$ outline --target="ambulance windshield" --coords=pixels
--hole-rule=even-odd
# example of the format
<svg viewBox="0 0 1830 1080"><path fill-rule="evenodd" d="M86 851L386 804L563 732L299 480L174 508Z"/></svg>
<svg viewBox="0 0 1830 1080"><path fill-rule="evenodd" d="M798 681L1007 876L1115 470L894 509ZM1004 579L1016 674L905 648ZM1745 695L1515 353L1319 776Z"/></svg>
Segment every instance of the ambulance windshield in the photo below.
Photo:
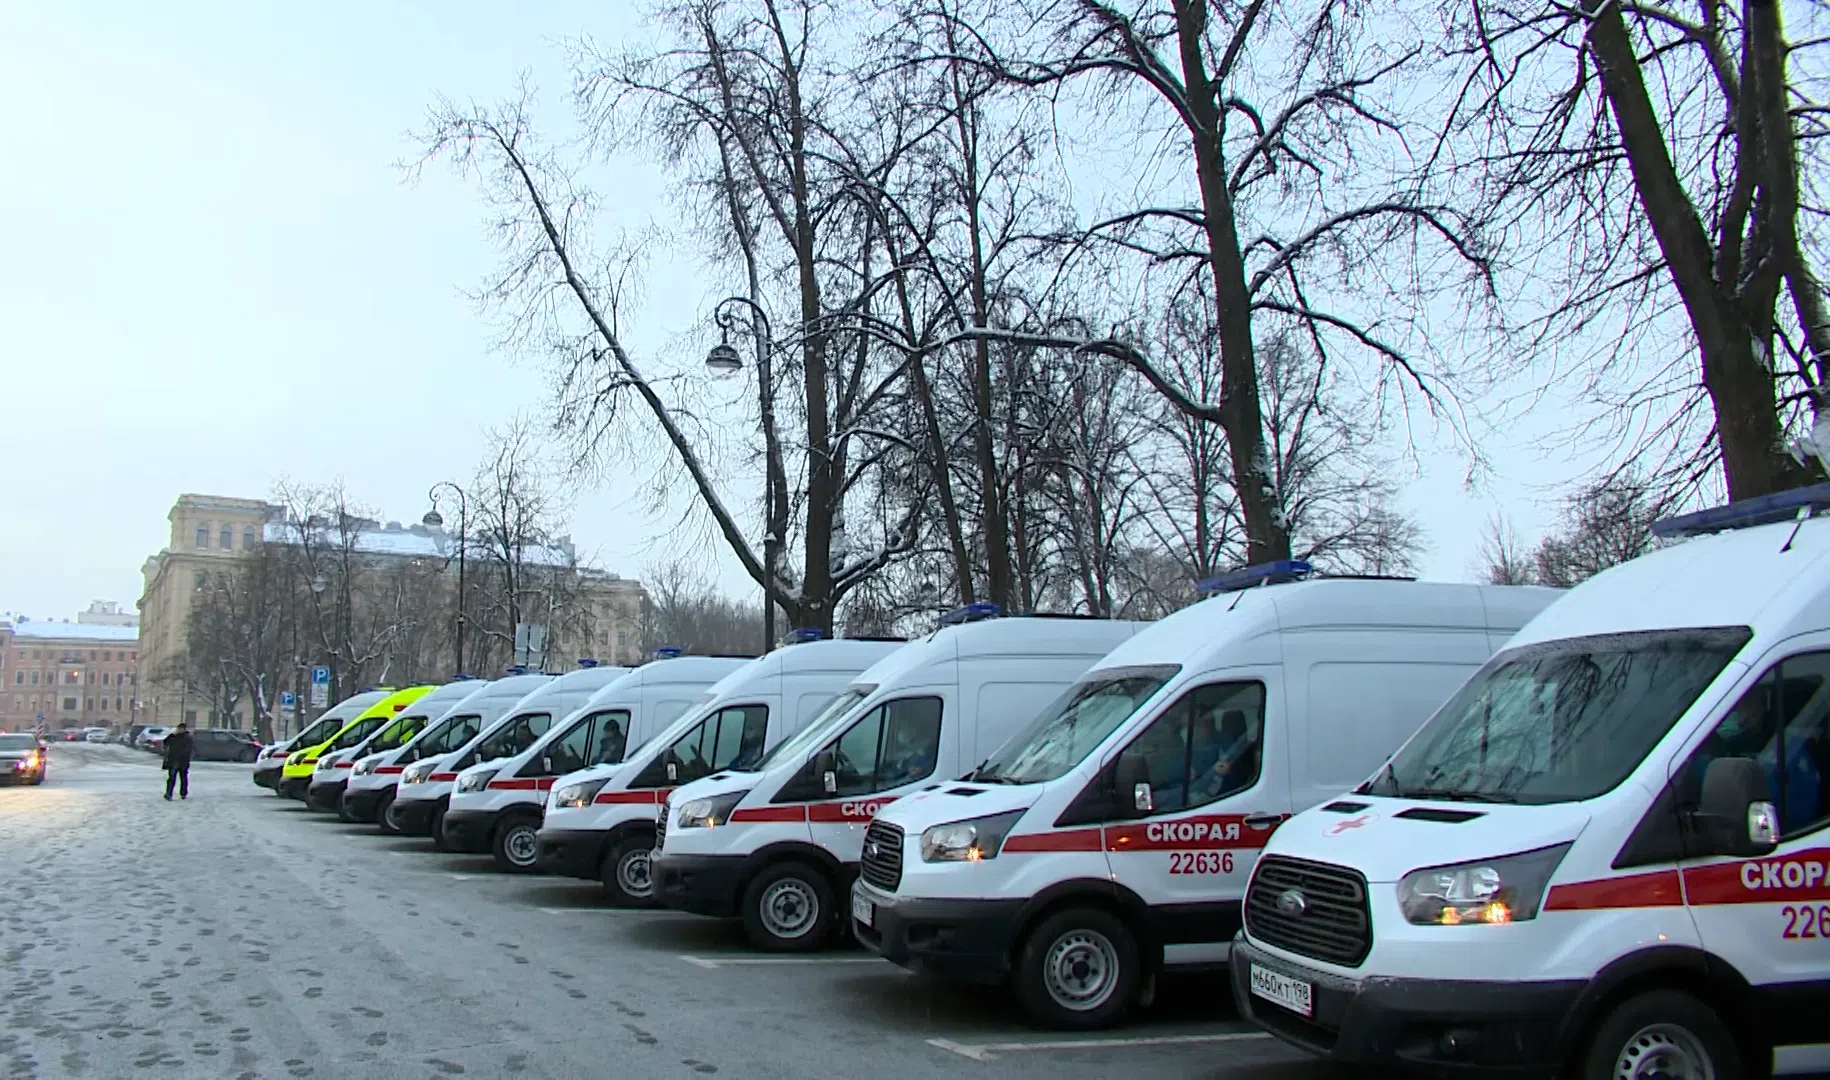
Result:
<svg viewBox="0 0 1830 1080"><path fill-rule="evenodd" d="M983 783L1026 784L1050 781L1068 773L1123 724L1180 669L1176 665L1104 670L1076 685L1003 746L966 779Z"/></svg>
<svg viewBox="0 0 1830 1080"><path fill-rule="evenodd" d="M753 766L735 771L763 771L778 761L791 761L822 741L841 720L862 700L876 689L876 684L860 685L855 684L829 701L801 731L763 755Z"/></svg>
<svg viewBox="0 0 1830 1080"><path fill-rule="evenodd" d="M1748 628L1708 628L1611 634L1533 644L1498 655L1479 672L1357 793L1387 797L1538 804L1578 801L1596 797L1616 788L1643 760L1752 636Z"/></svg>

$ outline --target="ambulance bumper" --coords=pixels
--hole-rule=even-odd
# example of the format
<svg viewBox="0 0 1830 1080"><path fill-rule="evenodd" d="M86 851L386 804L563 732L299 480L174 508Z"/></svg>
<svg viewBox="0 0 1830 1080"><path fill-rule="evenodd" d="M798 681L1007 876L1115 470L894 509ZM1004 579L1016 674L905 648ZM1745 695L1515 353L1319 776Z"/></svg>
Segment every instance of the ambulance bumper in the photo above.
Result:
<svg viewBox="0 0 1830 1080"><path fill-rule="evenodd" d="M284 768L283 763L269 766L257 766L252 774L253 782L258 786L271 790L277 790Z"/></svg>
<svg viewBox="0 0 1830 1080"><path fill-rule="evenodd" d="M308 805L315 809L333 811L337 809L341 796L347 785L347 780L337 780L335 781L315 781L309 785L306 798Z"/></svg>
<svg viewBox="0 0 1830 1080"><path fill-rule="evenodd" d="M475 854L489 852L492 832L500 814L498 810L476 811L450 810L445 814L443 826L446 850L455 853Z"/></svg>
<svg viewBox="0 0 1830 1080"><path fill-rule="evenodd" d="M303 800L307 793L310 781L310 776L301 776L299 777L282 777L276 789L281 796L289 798Z"/></svg>
<svg viewBox="0 0 1830 1080"><path fill-rule="evenodd" d="M915 972L969 982L996 984L1008 977L1011 956L1025 899L936 899L885 894L860 880L853 885L852 928L861 945L890 961ZM856 914L861 903L871 904L871 922L866 925Z"/></svg>
<svg viewBox="0 0 1830 1080"><path fill-rule="evenodd" d="M733 918L739 914L739 892L748 860L744 855L661 855L651 859L650 867L656 901L664 907L717 918Z"/></svg>
<svg viewBox="0 0 1830 1080"><path fill-rule="evenodd" d="M413 836L431 836L431 823L440 801L431 799L419 800L405 800L397 799L395 804L394 821L402 834Z"/></svg>
<svg viewBox="0 0 1830 1080"><path fill-rule="evenodd" d="M1250 946L1240 934L1231 948L1230 978L1239 1015L1287 1043L1341 1063L1366 1068L1392 1068L1411 1074L1464 1077L1551 1078L1561 1072L1556 1050L1566 1017L1588 984L1585 980L1517 982L1391 978L1347 979L1268 956ZM1264 969L1310 983L1312 1014L1307 1017L1251 993L1251 970L1255 963Z"/></svg>
<svg viewBox="0 0 1830 1080"><path fill-rule="evenodd" d="M363 788L365 789L346 790L343 797L343 810L351 818L360 822L374 822L377 818L377 814L383 793L392 793L393 788Z"/></svg>
<svg viewBox="0 0 1830 1080"><path fill-rule="evenodd" d="M536 868L546 874L596 880L609 836L609 831L591 830L561 830L541 829L537 835L537 846Z"/></svg>

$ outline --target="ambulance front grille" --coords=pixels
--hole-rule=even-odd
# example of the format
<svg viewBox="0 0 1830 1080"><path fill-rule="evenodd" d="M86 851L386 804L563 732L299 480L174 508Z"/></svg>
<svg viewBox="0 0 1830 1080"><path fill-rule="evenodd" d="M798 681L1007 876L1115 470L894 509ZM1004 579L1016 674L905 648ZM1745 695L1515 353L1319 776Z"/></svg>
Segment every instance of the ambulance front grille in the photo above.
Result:
<svg viewBox="0 0 1830 1080"><path fill-rule="evenodd" d="M887 892L895 892L899 886L902 871L904 838L902 831L893 825L874 820L866 831L859 875L869 884Z"/></svg>
<svg viewBox="0 0 1830 1080"><path fill-rule="evenodd" d="M1243 915L1247 934L1263 943L1310 958L1354 968L1364 961L1372 946L1366 882L1358 872L1346 868L1269 854L1259 860L1248 888Z"/></svg>
<svg viewBox="0 0 1830 1080"><path fill-rule="evenodd" d="M664 801L661 806L657 821L656 833L654 841L654 850L659 851L664 847L668 818L670 811L670 805Z"/></svg>

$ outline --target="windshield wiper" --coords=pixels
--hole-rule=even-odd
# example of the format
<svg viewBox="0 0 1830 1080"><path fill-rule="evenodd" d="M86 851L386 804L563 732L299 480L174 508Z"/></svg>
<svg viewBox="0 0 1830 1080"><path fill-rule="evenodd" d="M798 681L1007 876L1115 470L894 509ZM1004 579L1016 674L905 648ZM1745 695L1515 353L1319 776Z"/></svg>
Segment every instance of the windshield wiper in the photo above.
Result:
<svg viewBox="0 0 1830 1080"><path fill-rule="evenodd" d="M1416 789L1400 789L1397 793L1400 798L1426 799L1444 801L1458 801L1497 804L1513 804L1519 802L1516 796L1500 792L1420 788Z"/></svg>

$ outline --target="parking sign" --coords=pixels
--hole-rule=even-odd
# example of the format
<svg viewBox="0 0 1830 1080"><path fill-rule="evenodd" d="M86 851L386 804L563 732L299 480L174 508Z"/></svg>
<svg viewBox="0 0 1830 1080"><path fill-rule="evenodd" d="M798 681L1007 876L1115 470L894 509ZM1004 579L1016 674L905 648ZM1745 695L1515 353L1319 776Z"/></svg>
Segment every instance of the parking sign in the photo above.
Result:
<svg viewBox="0 0 1830 1080"><path fill-rule="evenodd" d="M315 708L322 708L327 707L330 684L330 670L328 666L318 665L311 668L310 691L310 705Z"/></svg>

